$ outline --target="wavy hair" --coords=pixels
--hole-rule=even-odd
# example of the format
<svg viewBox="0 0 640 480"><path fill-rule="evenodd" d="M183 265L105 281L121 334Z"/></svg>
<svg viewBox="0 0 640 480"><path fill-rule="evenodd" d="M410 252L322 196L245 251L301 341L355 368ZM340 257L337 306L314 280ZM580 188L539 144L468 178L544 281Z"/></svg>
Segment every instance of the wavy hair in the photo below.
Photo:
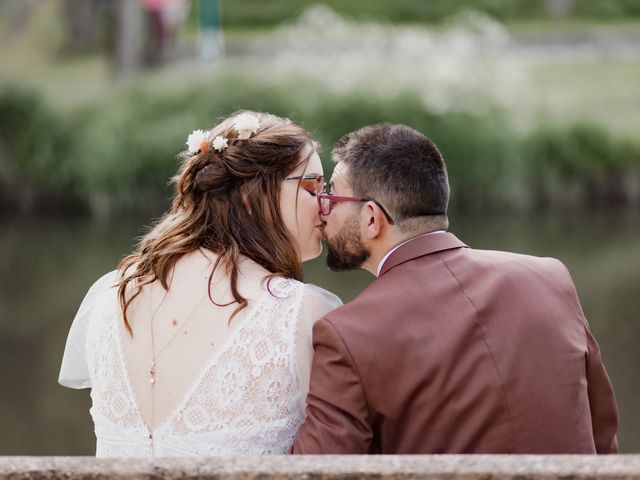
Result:
<svg viewBox="0 0 640 480"><path fill-rule="evenodd" d="M238 306L231 315L231 319L248 304L237 288L240 255L248 257L270 272L268 280L278 276L302 280L302 268L299 254L294 240L286 228L279 210L280 182L292 171L300 165L308 162L317 144L306 130L287 119L268 114L242 111L231 115L208 132L208 140L197 154L182 152L179 157L183 163L173 180L176 190L171 207L139 242L134 252L123 259L118 265L121 275L118 286L118 293L126 329L132 334L131 326L127 318L127 309L146 285L158 280L168 290L168 276L180 256L200 248L209 249L218 255L209 278L209 299L218 305L211 297L211 278L221 263L230 279L231 293ZM259 129L247 139L239 139L234 124L234 118L243 113L249 113L258 117L260 121ZM228 147L218 153L213 147L213 139L219 135L228 138ZM130 282L134 282L132 295L127 295Z"/></svg>

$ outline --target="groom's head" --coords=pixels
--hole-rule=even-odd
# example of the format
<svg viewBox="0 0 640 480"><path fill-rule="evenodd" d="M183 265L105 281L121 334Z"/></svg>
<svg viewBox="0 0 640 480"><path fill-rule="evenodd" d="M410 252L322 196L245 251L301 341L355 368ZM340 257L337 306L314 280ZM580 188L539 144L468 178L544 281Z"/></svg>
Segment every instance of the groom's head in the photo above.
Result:
<svg viewBox="0 0 640 480"><path fill-rule="evenodd" d="M445 163L436 146L427 138L417 131L404 125L380 124L362 128L343 136L334 147L332 157L336 165L330 183L331 197L323 199L323 218L326 222L325 236L328 246L327 263L332 270L345 270L362 267L374 253L382 252L402 240L426 232L446 229L448 225L446 213L449 195L449 187Z"/></svg>

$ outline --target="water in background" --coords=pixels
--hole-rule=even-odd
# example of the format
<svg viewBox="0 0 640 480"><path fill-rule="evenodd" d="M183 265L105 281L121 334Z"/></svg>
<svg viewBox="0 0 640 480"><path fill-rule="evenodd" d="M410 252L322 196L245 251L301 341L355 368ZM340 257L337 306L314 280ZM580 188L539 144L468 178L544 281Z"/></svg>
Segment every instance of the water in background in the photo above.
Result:
<svg viewBox="0 0 640 480"><path fill-rule="evenodd" d="M90 284L102 274L112 269L119 259L131 250L137 236L143 233L142 220L107 224L85 220L55 219L0 219L0 380L0 455L70 455L93 454L95 442L89 412L89 390L73 391L59 386L56 381L67 332L76 310ZM559 258L567 265L572 274L593 331L601 346L605 362L617 394L621 420L619 440L623 452L640 452L640 415L638 411L640 352L637 346L640 335L640 218L637 213L590 212L579 214L573 213L552 215L488 217L452 216L451 231L474 248L498 249ZM331 290L348 302L373 279L367 272L330 273L319 258L305 265L306 280Z"/></svg>

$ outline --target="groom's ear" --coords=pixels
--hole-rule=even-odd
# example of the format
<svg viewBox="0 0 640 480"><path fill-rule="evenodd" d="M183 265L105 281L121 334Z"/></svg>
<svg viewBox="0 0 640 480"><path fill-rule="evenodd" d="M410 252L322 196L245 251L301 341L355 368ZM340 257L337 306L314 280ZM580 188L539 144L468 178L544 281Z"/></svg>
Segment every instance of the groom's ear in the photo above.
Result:
<svg viewBox="0 0 640 480"><path fill-rule="evenodd" d="M386 220L384 214L376 204L372 202L367 202L362 210L365 217L365 228L364 232L365 238L372 240L379 237L383 232Z"/></svg>

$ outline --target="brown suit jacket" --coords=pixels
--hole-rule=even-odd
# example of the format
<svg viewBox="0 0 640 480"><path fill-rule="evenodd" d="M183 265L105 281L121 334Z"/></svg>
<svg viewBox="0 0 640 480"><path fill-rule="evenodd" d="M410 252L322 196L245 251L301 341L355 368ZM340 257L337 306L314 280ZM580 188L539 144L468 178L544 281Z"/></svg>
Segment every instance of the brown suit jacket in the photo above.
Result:
<svg viewBox="0 0 640 480"><path fill-rule="evenodd" d="M314 354L306 420L298 433L292 453L372 453L395 454L434 453L582 453L617 453L617 409L612 386L602 363L599 348L590 331L568 271L560 261L502 252L470 249L449 232L416 237L399 248L385 261L379 277L354 300L317 321L313 330Z"/></svg>

